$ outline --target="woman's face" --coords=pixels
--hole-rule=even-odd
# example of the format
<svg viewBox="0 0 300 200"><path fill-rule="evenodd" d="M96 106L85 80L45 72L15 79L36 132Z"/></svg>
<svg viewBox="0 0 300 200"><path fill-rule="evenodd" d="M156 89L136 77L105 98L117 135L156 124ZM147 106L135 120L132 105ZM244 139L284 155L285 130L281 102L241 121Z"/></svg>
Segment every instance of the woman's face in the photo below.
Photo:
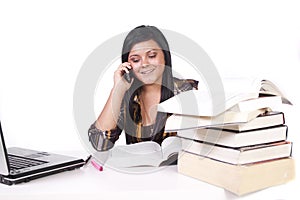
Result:
<svg viewBox="0 0 300 200"><path fill-rule="evenodd" d="M164 55L162 50L157 43L153 40L149 40L147 41L141 42L134 45L131 50L128 57L128 61L131 65L134 73L135 75L142 83L147 84L162 84L162 78L165 67L165 62Z"/></svg>

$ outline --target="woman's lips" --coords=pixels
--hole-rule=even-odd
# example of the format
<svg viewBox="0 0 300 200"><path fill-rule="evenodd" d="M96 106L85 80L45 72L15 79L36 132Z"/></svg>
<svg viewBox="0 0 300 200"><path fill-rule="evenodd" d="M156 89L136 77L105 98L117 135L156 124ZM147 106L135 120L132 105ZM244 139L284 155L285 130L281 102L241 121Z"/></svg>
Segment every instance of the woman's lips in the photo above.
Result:
<svg viewBox="0 0 300 200"><path fill-rule="evenodd" d="M150 73L154 71L156 69L154 68L150 68L148 69L144 69L140 70L140 74L141 74L145 75Z"/></svg>

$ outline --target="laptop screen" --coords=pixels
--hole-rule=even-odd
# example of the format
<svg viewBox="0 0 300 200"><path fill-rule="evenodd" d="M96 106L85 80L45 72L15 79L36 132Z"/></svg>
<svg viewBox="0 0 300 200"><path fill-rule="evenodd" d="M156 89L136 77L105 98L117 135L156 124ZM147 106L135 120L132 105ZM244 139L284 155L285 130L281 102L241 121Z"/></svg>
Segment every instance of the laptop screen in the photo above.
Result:
<svg viewBox="0 0 300 200"><path fill-rule="evenodd" d="M9 168L7 160L7 152L4 140L4 138L1 125L1 120L0 122L0 174L4 175L8 175L9 173Z"/></svg>

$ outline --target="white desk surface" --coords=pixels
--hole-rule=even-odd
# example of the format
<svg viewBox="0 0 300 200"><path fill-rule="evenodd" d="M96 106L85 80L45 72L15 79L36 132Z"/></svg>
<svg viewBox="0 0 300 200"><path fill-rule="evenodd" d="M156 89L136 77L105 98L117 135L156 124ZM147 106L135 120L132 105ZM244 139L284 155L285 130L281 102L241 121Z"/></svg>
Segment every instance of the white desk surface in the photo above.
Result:
<svg viewBox="0 0 300 200"><path fill-rule="evenodd" d="M239 197L223 189L192 178L177 173L177 166L170 166L162 168L151 173L140 174L124 173L105 167L102 172L97 171L92 165L88 165L82 168L34 180L30 182L11 186L0 184L0 200L9 200L16 199L29 200L44 199L42 200L55 199L88 199L150 199L179 199L184 200L188 198L201 199L215 199L219 200L226 199L262 199L266 200L285 199L298 199L295 197L300 195L299 186L297 179L283 185L276 186L243 196Z"/></svg>

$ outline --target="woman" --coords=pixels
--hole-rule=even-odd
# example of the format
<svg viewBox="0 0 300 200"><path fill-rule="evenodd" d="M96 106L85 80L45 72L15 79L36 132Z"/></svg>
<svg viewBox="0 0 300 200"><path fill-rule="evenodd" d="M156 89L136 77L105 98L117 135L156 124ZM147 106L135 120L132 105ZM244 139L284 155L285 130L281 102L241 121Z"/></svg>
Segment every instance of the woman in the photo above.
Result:
<svg viewBox="0 0 300 200"><path fill-rule="evenodd" d="M89 130L89 138L94 148L99 151L103 151L112 148L115 142L119 137L123 129L126 135L126 143L131 144L144 141L154 141L160 144L167 137L176 135L176 133L168 133L164 132L165 123L168 116L164 113L158 113L156 110L156 105L165 100L181 92L197 88L198 81L190 80L181 80L172 76L172 69L171 56L168 43L161 31L153 26L139 26L132 30L127 36L124 41L122 52L122 62L114 74L114 84L107 101L101 113L97 119L91 126ZM130 74L133 78L127 82L123 77L125 73Z"/></svg>

